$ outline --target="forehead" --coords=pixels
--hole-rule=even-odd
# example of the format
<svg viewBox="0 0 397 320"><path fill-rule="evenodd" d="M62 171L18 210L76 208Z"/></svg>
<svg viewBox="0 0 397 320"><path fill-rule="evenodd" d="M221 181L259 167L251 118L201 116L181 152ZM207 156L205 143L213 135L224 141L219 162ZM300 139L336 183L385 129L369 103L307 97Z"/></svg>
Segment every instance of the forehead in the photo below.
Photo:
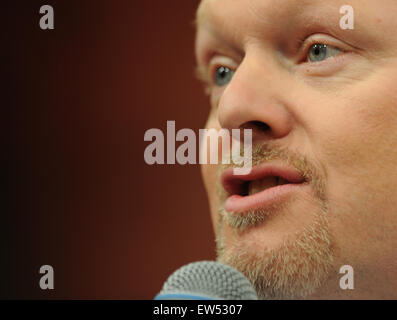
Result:
<svg viewBox="0 0 397 320"><path fill-rule="evenodd" d="M199 54L200 50L211 45L222 43L242 52L246 43L253 40L263 44L276 43L282 39L290 42L315 33L326 33L338 39L342 39L354 47L360 45L380 51L384 46L390 47L390 41L396 44L395 30L397 29L397 0L349 0L349 5L354 9L354 30L341 30L340 21L344 14L339 10L346 5L346 0L211 0L202 0L197 13L197 24L196 53Z"/></svg>
<svg viewBox="0 0 397 320"><path fill-rule="evenodd" d="M241 0L202 0L197 11L197 22L198 28L205 26L210 26L216 29L224 28L228 25L237 26L240 28L256 25L260 28L272 25L274 27L281 23L285 24L288 19L292 25L296 17L311 19L315 17L334 20L331 22L339 25L339 21L342 15L340 10L343 6L348 5L354 9L355 17L359 18L357 22L364 20L370 16L376 17L376 21L367 21L367 23L378 22L384 19L395 18L397 14L397 0L351 0L347 2L344 0Z"/></svg>

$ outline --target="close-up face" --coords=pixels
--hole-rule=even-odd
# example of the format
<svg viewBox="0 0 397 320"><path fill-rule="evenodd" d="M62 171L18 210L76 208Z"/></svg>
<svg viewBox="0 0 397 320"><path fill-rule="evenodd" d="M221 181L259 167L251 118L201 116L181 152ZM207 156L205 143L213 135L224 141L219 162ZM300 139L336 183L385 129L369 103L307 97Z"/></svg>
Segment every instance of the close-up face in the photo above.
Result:
<svg viewBox="0 0 397 320"><path fill-rule="evenodd" d="M210 109L206 128L223 129L252 129L253 167L248 176L233 175L232 165L202 165L202 173L209 200L211 215L217 242L218 260L236 267L250 279L261 298L299 298L384 299L397 298L397 88L397 18L397 2L393 0L349 0L351 8L350 28L343 28L341 22L348 11L341 10L346 1L306 0L202 0L197 15L196 53L199 77L204 81L210 100ZM344 290L340 287L341 267L347 265L354 269L354 289Z"/></svg>

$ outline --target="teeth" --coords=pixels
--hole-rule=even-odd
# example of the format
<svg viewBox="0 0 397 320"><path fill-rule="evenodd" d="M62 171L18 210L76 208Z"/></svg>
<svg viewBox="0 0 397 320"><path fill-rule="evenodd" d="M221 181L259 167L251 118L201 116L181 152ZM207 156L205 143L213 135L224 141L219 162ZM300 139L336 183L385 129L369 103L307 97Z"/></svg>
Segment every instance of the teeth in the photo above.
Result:
<svg viewBox="0 0 397 320"><path fill-rule="evenodd" d="M253 195L264 190L275 186L280 185L288 184L289 182L286 180L282 178L278 177L266 177L266 178L258 180L251 181L249 184L248 189L248 193L249 195Z"/></svg>

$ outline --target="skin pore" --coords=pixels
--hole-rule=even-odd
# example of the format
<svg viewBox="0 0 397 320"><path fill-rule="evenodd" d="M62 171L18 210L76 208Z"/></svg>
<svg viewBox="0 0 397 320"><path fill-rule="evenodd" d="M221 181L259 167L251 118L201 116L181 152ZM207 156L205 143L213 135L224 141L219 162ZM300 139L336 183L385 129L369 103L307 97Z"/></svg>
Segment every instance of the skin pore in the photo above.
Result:
<svg viewBox="0 0 397 320"><path fill-rule="evenodd" d="M307 0L302 1L292 0L203 0L198 9L196 51L199 77L205 82L211 105L206 128L235 129L249 128L253 130L253 164L275 163L291 167L308 178L308 183L281 205L238 213L227 212L224 207L227 194L220 182L220 175L226 167L221 165L202 165L202 173L209 200L212 220L217 240L218 260L230 264L243 272L255 286L261 298L352 299L397 299L397 100L397 37L397 2L393 0L353 0L348 3L354 8L355 21L354 30L341 30L339 9L345 1ZM339 285L339 268L348 264L354 268L354 290L342 290Z"/></svg>

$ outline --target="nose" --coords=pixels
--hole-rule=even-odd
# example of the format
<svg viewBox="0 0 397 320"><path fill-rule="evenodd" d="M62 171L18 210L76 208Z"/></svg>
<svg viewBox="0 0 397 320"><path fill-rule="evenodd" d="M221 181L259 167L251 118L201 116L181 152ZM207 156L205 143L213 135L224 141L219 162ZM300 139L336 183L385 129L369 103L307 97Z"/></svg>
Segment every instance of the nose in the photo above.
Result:
<svg viewBox="0 0 397 320"><path fill-rule="evenodd" d="M284 138L291 132L293 124L293 118L283 97L287 93L288 89L284 80L275 66L268 64L264 65L262 59L247 56L240 65L230 82L224 90L218 104L218 120L222 128L229 129L252 129L253 141L266 141Z"/></svg>

